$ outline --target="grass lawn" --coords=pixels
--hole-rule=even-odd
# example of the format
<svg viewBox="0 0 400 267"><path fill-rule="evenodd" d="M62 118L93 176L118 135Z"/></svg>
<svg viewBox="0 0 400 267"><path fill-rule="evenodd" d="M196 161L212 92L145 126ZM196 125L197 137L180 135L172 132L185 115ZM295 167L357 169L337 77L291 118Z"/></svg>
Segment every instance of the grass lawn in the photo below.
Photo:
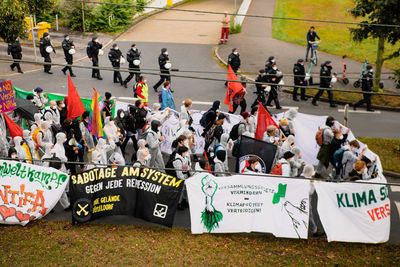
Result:
<svg viewBox="0 0 400 267"><path fill-rule="evenodd" d="M222 266L289 265L293 266L304 265L331 265L362 266L369 265L396 266L400 260L400 246L387 244L374 245L347 243L328 243L324 240L313 239L309 240L278 239L268 235L244 234L215 234L193 235L187 229L170 229L166 228L92 224L73 226L67 222L51 222L43 220L30 223L27 227L15 226L0 226L1 241L0 246L0 266L19 266L23 265L40 266L68 265L85 266L103 265L122 266L148 266L163 265L180 266L184 265L199 266L209 265Z"/></svg>
<svg viewBox="0 0 400 267"><path fill-rule="evenodd" d="M306 33L311 25L316 26L316 31L323 41L320 45L319 49L328 53L340 56L345 54L350 58L363 62L366 57L373 65L376 61L377 40L371 39L358 43L352 41L348 28L356 26L335 24L307 22L284 20L273 20L273 38L306 46ZM352 22L358 22L346 10L354 7L354 0L333 0L329 1L321 0L299 0L295 1L289 0L278 0L276 6L274 15L281 17L303 18ZM384 67L391 69L400 69L400 57L388 61L385 61ZM387 44L385 47L386 55L396 50L399 46L394 46ZM357 72L360 70L347 70L350 72Z"/></svg>
<svg viewBox="0 0 400 267"><path fill-rule="evenodd" d="M382 165L383 169L389 171L400 172L400 153L399 149L400 143L400 139L379 138L365 137L357 137L360 141L368 145L369 149L375 153L379 155Z"/></svg>

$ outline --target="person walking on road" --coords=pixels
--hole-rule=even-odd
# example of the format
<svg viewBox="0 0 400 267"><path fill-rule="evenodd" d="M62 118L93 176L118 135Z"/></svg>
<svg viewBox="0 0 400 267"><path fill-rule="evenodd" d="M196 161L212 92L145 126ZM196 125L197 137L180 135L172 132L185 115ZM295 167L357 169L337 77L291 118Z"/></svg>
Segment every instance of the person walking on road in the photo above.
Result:
<svg viewBox="0 0 400 267"><path fill-rule="evenodd" d="M140 68L139 63L140 65L140 60L141 54L139 50L137 49L136 44L132 44L131 47L131 48L127 53L127 60L129 64L129 70L136 71L134 72L129 72L129 76L127 77L123 83L124 87L127 88L127 85L132 78L136 75L135 80L137 82L139 82L140 76Z"/></svg>
<svg viewBox="0 0 400 267"><path fill-rule="evenodd" d="M119 83L122 85L123 85L123 81L119 70L120 68L120 63L122 56L123 58L122 53L119 49L117 44L115 43L114 43L111 48L108 55L110 61L114 69L113 82L115 83Z"/></svg>
<svg viewBox="0 0 400 267"><path fill-rule="evenodd" d="M50 53L52 52L56 53L53 46L52 45L49 34L46 32L45 32L40 40L40 52L43 58L44 58L44 62L52 63L51 62ZM48 73L49 74L53 74L51 71L51 65L47 64L44 64L44 72Z"/></svg>
<svg viewBox="0 0 400 267"><path fill-rule="evenodd" d="M265 65L265 73L269 73L267 72L271 70L273 65L276 64L276 61L274 56L270 56L266 62Z"/></svg>
<svg viewBox="0 0 400 267"><path fill-rule="evenodd" d="M268 81L269 83L273 83L275 85L271 85L271 89L269 93L268 99L266 103L267 106L271 106L270 105L273 99L274 100L276 108L277 109L282 109L282 107L280 105L278 97L277 86L281 80L283 76L282 77L282 72L280 72L275 62L272 66L272 69L269 70L267 74Z"/></svg>
<svg viewBox="0 0 400 267"><path fill-rule="evenodd" d="M135 87L134 90L136 90L136 97L140 100L142 100L144 106L147 107L148 105L148 87L147 83L146 78L145 76L140 76L139 80L137 83L136 89Z"/></svg>
<svg viewBox="0 0 400 267"><path fill-rule="evenodd" d="M331 61L326 61L325 63L321 64L320 77L320 88L321 88L314 97L312 101L313 106L318 106L317 102L324 92L325 89L327 89L328 98L330 103L330 107L337 107L337 106L334 101L332 91L330 90L332 87L331 81L332 79L331 75L332 65Z"/></svg>
<svg viewBox="0 0 400 267"><path fill-rule="evenodd" d="M89 42L87 48L87 55L92 63L93 67L98 67L99 65L99 60L98 55L99 57L99 51L102 47L102 44L98 41L98 37L97 36L93 36L92 39L93 40ZM100 75L100 70L96 69L92 69L92 78L97 78L98 80L102 80L102 78Z"/></svg>
<svg viewBox="0 0 400 267"><path fill-rule="evenodd" d="M68 34L64 34L64 39L62 43L62 47L64 51L65 59L67 64L72 65L73 63L73 55L75 52L75 47L73 41L71 41ZM68 69L71 77L75 77L74 73L72 71L72 67L70 66L65 66L62 70L65 76Z"/></svg>
<svg viewBox="0 0 400 267"><path fill-rule="evenodd" d="M305 79L305 75L304 60L299 58L296 64L294 64L293 72L294 76L294 83L295 85L293 93L293 101L299 102L298 101L297 94L299 87L296 87L296 85L301 86L305 86L306 84ZM301 92L301 100L307 101L307 97L305 95L305 88L300 88Z"/></svg>
<svg viewBox="0 0 400 267"><path fill-rule="evenodd" d="M230 65L233 71L234 71L236 75L239 68L240 68L241 62L239 53L237 48L233 48L232 51L232 52L228 57L228 65Z"/></svg>
<svg viewBox="0 0 400 267"><path fill-rule="evenodd" d="M167 48L162 48L161 51L161 53L158 59L161 75L160 74L160 79L153 87L154 91L157 92L158 92L158 88L165 80L169 82L171 82L171 79L169 75L170 73L170 60L168 54ZM168 75L163 75L163 74L167 74Z"/></svg>
<svg viewBox="0 0 400 267"><path fill-rule="evenodd" d="M8 55L11 55L13 59L19 60L22 59L22 49L20 43L18 39L17 39L13 42L8 44L8 51L7 49ZM16 67L19 73L23 73L23 71L21 69L20 64L18 61L14 61L10 66L10 67L13 72L15 67Z"/></svg>
<svg viewBox="0 0 400 267"><path fill-rule="evenodd" d="M311 48L311 58L313 55L312 42L314 42L317 37L319 41L321 41L320 37L318 35L315 31L315 27L313 26L312 25L307 33L307 37L306 35L307 40L306 57L306 63L308 60L309 51Z"/></svg>
<svg viewBox="0 0 400 267"><path fill-rule="evenodd" d="M227 43L229 34L230 27L229 22L230 24L230 18L227 11L225 11L224 14L224 16L221 21L222 25L221 33L220 44Z"/></svg>
<svg viewBox="0 0 400 267"><path fill-rule="evenodd" d="M373 69L372 65L367 65L366 70L363 74L362 81L362 91L367 92L372 92L373 84ZM372 95L367 93L363 95L363 99L353 104L353 109L356 110L356 108L366 103L367 109L367 111L373 112L374 111L371 107L371 101Z"/></svg>

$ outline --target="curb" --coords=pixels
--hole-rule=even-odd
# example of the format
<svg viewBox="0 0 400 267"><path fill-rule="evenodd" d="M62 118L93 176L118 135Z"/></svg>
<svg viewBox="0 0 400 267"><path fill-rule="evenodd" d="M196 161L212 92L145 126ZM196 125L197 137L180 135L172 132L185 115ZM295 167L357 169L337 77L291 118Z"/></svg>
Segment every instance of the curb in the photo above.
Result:
<svg viewBox="0 0 400 267"><path fill-rule="evenodd" d="M373 108L380 110L387 111L400 112L400 107L391 107L375 105L372 105L372 109ZM222 59L218 52L219 51L219 47L218 46L212 49L214 49L214 54L217 60L220 64L227 65L226 61ZM350 102L341 100L335 100L336 103L344 105L349 104L351 107L353 103L354 102ZM251 81L255 81L255 80L243 74L242 75L240 71L238 73L246 78L246 79ZM286 93L293 94L293 91L288 89L282 89L282 91ZM326 98L320 98L319 101L324 102L328 102L330 101ZM306 95L307 97L311 97L311 98L315 95L307 94Z"/></svg>
<svg viewBox="0 0 400 267"><path fill-rule="evenodd" d="M391 171L385 171L384 169L383 173L385 177L386 176L396 179L400 179L400 173L395 172Z"/></svg>

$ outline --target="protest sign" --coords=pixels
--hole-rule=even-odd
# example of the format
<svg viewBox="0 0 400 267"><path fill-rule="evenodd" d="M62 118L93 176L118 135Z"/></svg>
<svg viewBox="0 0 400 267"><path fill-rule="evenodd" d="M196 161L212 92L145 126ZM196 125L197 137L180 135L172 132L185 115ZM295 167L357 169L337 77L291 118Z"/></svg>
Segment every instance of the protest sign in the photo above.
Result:
<svg viewBox="0 0 400 267"><path fill-rule="evenodd" d="M390 233L390 199L389 201L387 186L382 185L364 184L362 182L356 183L338 183L316 182L315 187L318 197L318 201L317 208L319 216L326 233L329 242L334 241L374 243L380 243L388 241Z"/></svg>
<svg viewBox="0 0 400 267"><path fill-rule="evenodd" d="M299 238L307 238L308 233L309 209L309 196L310 182L306 180L298 180L266 176L248 176L238 175L227 177L215 177L209 174L195 174L194 176L186 180L189 201L191 221L191 230L193 234L200 234L205 232L214 233L243 232L266 232L271 233L278 237Z"/></svg>
<svg viewBox="0 0 400 267"><path fill-rule="evenodd" d="M70 194L71 198L72 212L73 221L84 222L105 216L118 215L131 215L152 222L172 227L175 214L180 194L184 185L184 181L153 169L126 166L122 167L95 168L76 175L71 176Z"/></svg>
<svg viewBox="0 0 400 267"><path fill-rule="evenodd" d="M3 113L7 112L12 111L16 108L15 99L14 93L11 81L9 80L10 81L5 81L0 83L0 100L1 112Z"/></svg>
<svg viewBox="0 0 400 267"><path fill-rule="evenodd" d="M24 225L33 220L41 218L50 212L59 200L68 182L68 175L62 172L52 168L48 168L16 161L10 161L0 160L0 223L5 224L17 224Z"/></svg>

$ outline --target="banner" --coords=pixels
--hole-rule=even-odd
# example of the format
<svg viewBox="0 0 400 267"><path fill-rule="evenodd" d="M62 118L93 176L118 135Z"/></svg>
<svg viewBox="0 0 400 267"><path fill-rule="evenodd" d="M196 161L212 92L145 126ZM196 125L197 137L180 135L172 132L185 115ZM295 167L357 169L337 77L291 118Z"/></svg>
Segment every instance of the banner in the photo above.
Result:
<svg viewBox="0 0 400 267"><path fill-rule="evenodd" d="M328 242L335 241L373 243L382 243L388 241L390 233L390 199L389 201L387 186L358 183L339 183L316 182L315 187L318 197L318 201L317 208L321 222L327 235Z"/></svg>
<svg viewBox="0 0 400 267"><path fill-rule="evenodd" d="M175 214L180 194L184 185L184 181L153 169L126 166L114 168L110 167L106 168L95 168L76 175L71 176L70 192L72 209L72 215L73 221L84 222L102 217L116 215L129 215L144 219L144 220L172 227Z"/></svg>
<svg viewBox="0 0 400 267"><path fill-rule="evenodd" d="M174 110L170 110L168 119L162 124L161 128L161 132L164 138L161 144L161 150L166 153L170 154L172 153L171 146L173 141L178 137L177 134L180 129L179 118L180 113ZM192 126L195 130L196 154L203 154L205 142L202 135L204 128L200 124L200 120L205 111L193 110L192 117L193 121ZM240 116L227 113L223 113L226 117L223 126L224 132L229 134L231 130L234 125L240 122Z"/></svg>
<svg viewBox="0 0 400 267"><path fill-rule="evenodd" d="M11 81L9 80L10 81L5 81L0 83L0 100L1 112L3 113L13 111L16 107L14 93Z"/></svg>
<svg viewBox="0 0 400 267"><path fill-rule="evenodd" d="M48 214L56 205L65 189L68 182L68 175L62 172L52 168L48 168L16 161L10 161L0 160L0 223L5 224L16 224L25 225L32 220L39 219Z"/></svg>
<svg viewBox="0 0 400 267"><path fill-rule="evenodd" d="M248 165L248 161L250 158L255 156L259 159L259 163L256 167L260 173L268 173L271 171L272 165L274 161L277 148L275 145L259 140L245 136L241 136L240 144L239 149L239 155L237 163L237 172L243 173Z"/></svg>
<svg viewBox="0 0 400 267"><path fill-rule="evenodd" d="M199 234L207 232L212 233L245 232L264 232L273 233L276 237L299 238L306 239L308 235L309 207L309 196L310 182L306 180L300 180L262 176L248 176L238 175L227 177L215 177L211 174L197 174L186 180L189 201L191 221L191 230L193 234Z"/></svg>

